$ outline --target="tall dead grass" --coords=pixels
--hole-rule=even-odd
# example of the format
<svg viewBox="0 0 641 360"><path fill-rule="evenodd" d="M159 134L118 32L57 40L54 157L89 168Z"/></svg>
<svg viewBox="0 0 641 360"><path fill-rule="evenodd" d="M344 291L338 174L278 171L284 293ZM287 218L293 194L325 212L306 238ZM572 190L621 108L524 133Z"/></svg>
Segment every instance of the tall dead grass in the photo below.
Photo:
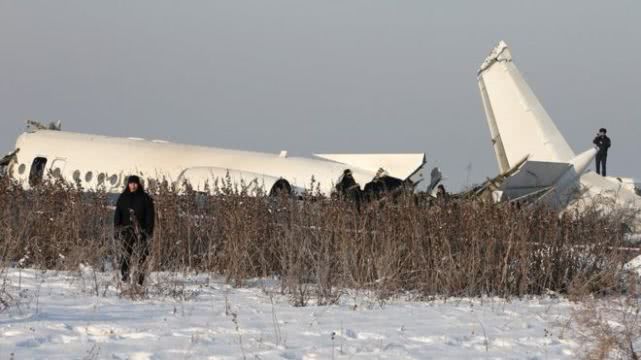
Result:
<svg viewBox="0 0 641 360"><path fill-rule="evenodd" d="M157 211L156 231L150 245L147 270L207 272L223 274L229 282L239 286L249 279L260 277L276 277L281 280L282 291L290 295L293 303L304 306L312 299L322 304L335 302L346 288L368 289L382 298L409 293L417 297L478 296L486 295L506 297L543 294L549 292L572 294L607 294L624 292L620 279L630 254L619 249L624 243L620 215L603 216L596 211L588 211L579 216L562 216L548 208L490 204L472 200L454 200L436 205L417 200L413 195L401 195L393 200L372 202L355 206L352 202L306 194L303 200L286 197L248 196L242 187L222 186L214 196L187 190L180 193L165 184L151 188ZM111 199L103 192L81 192L77 186L62 183L46 184L27 192L6 178L0 181L0 251L4 260L16 266L75 271L81 264L100 269L110 262L116 265L122 247L113 240Z"/></svg>
<svg viewBox="0 0 641 360"><path fill-rule="evenodd" d="M592 299L582 302L581 307L573 313L573 317L580 342L583 350L581 356L586 359L595 360L618 359L627 359L638 360L641 356L641 298L637 294L620 297L604 299Z"/></svg>

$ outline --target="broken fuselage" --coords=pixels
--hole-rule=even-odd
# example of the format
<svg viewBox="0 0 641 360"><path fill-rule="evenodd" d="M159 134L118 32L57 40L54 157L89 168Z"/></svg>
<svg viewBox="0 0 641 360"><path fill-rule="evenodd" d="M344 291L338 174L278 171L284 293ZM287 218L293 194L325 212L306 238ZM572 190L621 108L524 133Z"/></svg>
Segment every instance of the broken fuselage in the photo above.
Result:
<svg viewBox="0 0 641 360"><path fill-rule="evenodd" d="M85 190L103 190L114 193L122 191L128 175L139 175L145 182L166 181L181 188L184 183L188 183L197 191L213 191L215 187L230 183L235 186L244 186L249 194L269 193L277 189L298 193L309 188L314 180L314 190L319 190L323 194L331 194L343 173L348 168L361 189L374 179L378 168L384 168L387 176L405 181L421 170L425 162L425 154L319 155L328 160L286 156L286 152L274 154L224 149L172 143L167 141L135 138L123 138L77 133L39 128L28 131L18 137L15 150L4 163L5 173L28 189L41 182L58 178L78 184ZM335 156L339 161L332 161Z"/></svg>
<svg viewBox="0 0 641 360"><path fill-rule="evenodd" d="M501 175L484 188L492 190L497 194L494 199L509 201L519 201L525 199L543 202L556 208L581 210L595 207L605 210L627 210L634 220L629 224L637 231L641 231L641 201L633 179L608 176L604 177L588 170L598 150L591 148L577 154L571 148L514 63L507 43L501 41L492 51L482 64L478 73L478 83L493 146Z"/></svg>

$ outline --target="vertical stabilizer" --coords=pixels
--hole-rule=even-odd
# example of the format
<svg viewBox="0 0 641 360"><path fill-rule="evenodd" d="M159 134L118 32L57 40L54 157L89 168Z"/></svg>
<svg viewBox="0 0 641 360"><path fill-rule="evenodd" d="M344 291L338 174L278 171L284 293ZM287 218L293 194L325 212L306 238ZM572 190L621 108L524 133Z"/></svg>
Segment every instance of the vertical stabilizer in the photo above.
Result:
<svg viewBox="0 0 641 360"><path fill-rule="evenodd" d="M479 78L479 86L486 117L490 131L492 144L494 149L499 167L500 173L505 173L512 167L509 162L506 155L505 150L492 108L484 83L483 79Z"/></svg>
<svg viewBox="0 0 641 360"><path fill-rule="evenodd" d="M574 158L574 153L530 88L512 61L512 56L506 43L502 41L493 50L480 67L478 75L479 86L492 140L500 170L505 171L528 155L530 160L536 161L559 162L567 162Z"/></svg>

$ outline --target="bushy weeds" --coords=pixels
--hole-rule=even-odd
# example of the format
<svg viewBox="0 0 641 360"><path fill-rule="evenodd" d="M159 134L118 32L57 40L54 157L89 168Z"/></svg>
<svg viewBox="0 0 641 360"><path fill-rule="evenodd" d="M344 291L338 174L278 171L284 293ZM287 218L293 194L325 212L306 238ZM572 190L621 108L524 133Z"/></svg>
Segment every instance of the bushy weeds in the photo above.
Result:
<svg viewBox="0 0 641 360"><path fill-rule="evenodd" d="M582 346L582 357L591 360L626 359L638 360L641 356L641 298L637 294L630 296L604 299L591 299L583 302L581 307L573 313L579 340Z"/></svg>
<svg viewBox="0 0 641 360"><path fill-rule="evenodd" d="M570 217L544 207L486 203L474 200L452 200L435 204L424 201L411 194L359 204L339 199L329 199L310 193L297 200L289 197L248 196L243 187L224 186L211 195L194 192L187 186L179 191L165 184L151 188L157 212L156 231L150 242L150 254L145 271L184 271L223 274L231 284L240 286L247 280L258 277L280 278L283 293L290 294L293 303L302 306L312 300L322 304L335 302L346 288L371 290L381 298L404 295L422 298L457 296L497 296L506 297L544 294L550 292L572 294L611 294L624 292L626 287L620 281L624 263L632 253L621 250L624 236L621 216L614 214L606 216L595 210ZM81 264L101 269L110 263L116 266L122 247L113 240L113 199L103 192L81 192L77 186L61 183L41 185L34 190L26 191L4 178L0 184L0 251L3 259L14 266L75 271Z"/></svg>

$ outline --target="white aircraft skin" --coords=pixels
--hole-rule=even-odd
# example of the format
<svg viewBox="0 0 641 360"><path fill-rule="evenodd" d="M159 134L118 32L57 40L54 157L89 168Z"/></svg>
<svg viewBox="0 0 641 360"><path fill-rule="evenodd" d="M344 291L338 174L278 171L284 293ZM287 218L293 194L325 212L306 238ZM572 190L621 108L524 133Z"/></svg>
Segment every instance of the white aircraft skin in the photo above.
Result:
<svg viewBox="0 0 641 360"><path fill-rule="evenodd" d="M502 200L517 198L546 189L543 200L554 206L580 209L593 203L597 197L613 200L618 207L637 211L641 210L641 198L636 193L634 180L629 178L611 177L604 177L587 170L596 155L596 149L592 148L576 156L524 79L512 60L512 56L506 43L502 41L492 51L480 67L478 74L479 86L488 124L500 172L505 173L517 166L519 170L507 179L501 187Z"/></svg>
<svg viewBox="0 0 641 360"><path fill-rule="evenodd" d="M27 190L30 186L29 178L34 162L46 160L42 178L46 181L59 176L71 183L79 182L85 190L103 189L110 193L122 192L127 175L138 175L145 181L166 181L180 185L186 180L198 191L214 190L213 185L217 178L219 182L229 176L233 184L251 185L248 190L253 195L257 194L259 187L268 194L278 180L285 180L296 194L310 187L313 176L319 190L326 195L330 194L346 169L350 169L356 182L362 187L374 178L378 169L383 168L388 176L406 180L420 170L425 164L425 154L317 155L327 160L296 157L288 157L286 153L276 154L263 153L178 144L165 141L134 138L120 138L45 129L38 127L21 134L16 141L16 153L9 164L7 174L22 184Z"/></svg>

